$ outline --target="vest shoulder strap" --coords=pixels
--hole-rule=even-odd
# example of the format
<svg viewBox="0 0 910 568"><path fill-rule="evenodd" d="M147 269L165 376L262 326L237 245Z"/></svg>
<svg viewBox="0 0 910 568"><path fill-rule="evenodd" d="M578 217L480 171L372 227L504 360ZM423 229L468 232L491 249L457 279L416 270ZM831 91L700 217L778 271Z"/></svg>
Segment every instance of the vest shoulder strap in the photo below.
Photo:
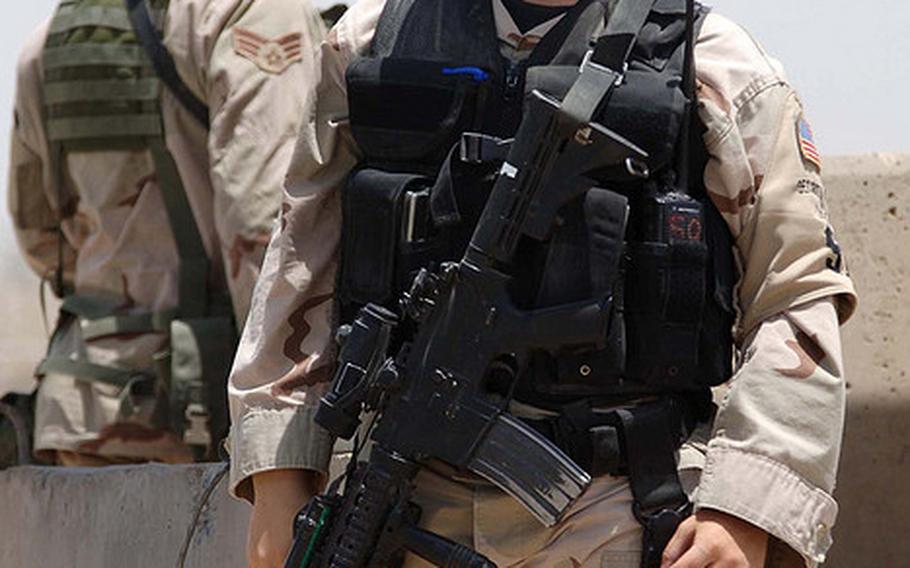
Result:
<svg viewBox="0 0 910 568"><path fill-rule="evenodd" d="M146 0L125 0L130 22L138 40L151 62L157 76L167 87L177 99L204 128L209 129L209 108L189 88L178 74L174 60L164 45L160 33L154 23L147 5Z"/></svg>
<svg viewBox="0 0 910 568"><path fill-rule="evenodd" d="M209 282L210 263L178 170L172 156L164 143L163 137L152 138L149 144L172 231L175 238L180 259L179 276L179 313L181 317L198 317L207 313L209 301ZM146 0L125 0L128 16L137 40L150 61L157 77L186 109L205 129L209 128L209 109L189 88L180 77L173 58L164 45L159 31L154 22Z"/></svg>
<svg viewBox="0 0 910 568"><path fill-rule="evenodd" d="M150 141L149 147L173 235L175 239L179 257L179 316L183 318L190 317L200 317L208 313L210 294L210 263L177 167L172 155L166 147L162 137Z"/></svg>

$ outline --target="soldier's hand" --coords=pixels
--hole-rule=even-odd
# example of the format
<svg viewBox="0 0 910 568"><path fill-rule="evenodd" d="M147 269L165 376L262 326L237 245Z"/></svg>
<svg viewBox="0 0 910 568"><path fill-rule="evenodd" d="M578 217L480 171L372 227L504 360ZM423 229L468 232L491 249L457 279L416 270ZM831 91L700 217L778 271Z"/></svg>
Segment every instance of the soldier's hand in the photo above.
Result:
<svg viewBox="0 0 910 568"><path fill-rule="evenodd" d="M703 510L685 520L679 527L664 552L661 568L704 568L709 566L713 568L760 568L764 567L768 538L767 533L752 524L732 516L717 511Z"/></svg>
<svg viewBox="0 0 910 568"><path fill-rule="evenodd" d="M254 505L248 532L247 550L248 564L250 568L282 568L286 556L292 543L293 529L292 525L295 515L315 493L319 492L323 483L322 476L315 472L303 470L274 470L253 475L252 479L255 495Z"/></svg>

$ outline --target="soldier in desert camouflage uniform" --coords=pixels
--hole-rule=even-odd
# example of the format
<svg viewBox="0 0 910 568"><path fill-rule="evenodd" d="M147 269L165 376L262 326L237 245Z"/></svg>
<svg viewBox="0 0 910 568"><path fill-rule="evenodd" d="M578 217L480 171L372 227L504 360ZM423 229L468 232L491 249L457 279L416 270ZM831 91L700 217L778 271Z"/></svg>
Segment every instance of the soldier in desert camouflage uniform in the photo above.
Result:
<svg viewBox="0 0 910 568"><path fill-rule="evenodd" d="M314 51L325 29L311 5L290 0L151 1L151 17L163 31L163 43L172 56L177 77L198 105L193 109L155 80L122 0L63 1L54 17L34 32L19 60L9 179L9 205L22 254L37 275L56 282L65 299L60 323L39 373L35 434L35 452L63 464L98 464L143 460L178 462L193 459L187 441L207 446L207 455L214 455L218 441L183 417L212 421L232 353L233 328L246 320L251 293L280 201L279 193L300 121L307 83L316 79ZM177 398L177 381L188 376L194 381L178 408L168 408L167 397ZM223 368L206 378L214 384L201 386L195 364ZM170 352L180 337L191 354L182 359ZM202 343L213 335L222 340L216 357ZM191 351L198 340L202 354Z"/></svg>
<svg viewBox="0 0 910 568"><path fill-rule="evenodd" d="M832 499L844 418L845 386L839 327L854 312L856 297L826 215L822 165L801 103L780 66L740 28L718 14L707 15L695 45L698 106L708 157L703 179L711 200L730 229L739 266L737 344L740 359L706 441L691 440L679 451L679 469L697 513L685 522L668 546L665 567L759 566L818 566L829 548L838 505ZM279 566L290 540L292 515L320 485L326 474L332 439L312 421L320 396L325 393L333 368L333 310L342 216L340 189L361 155L349 129L345 72L351 62L368 53L384 0L360 0L332 30L319 55L320 81L306 96L306 116L285 187L281 227L270 245L229 386L233 415L231 491L254 504L249 543L252 567ZM640 560L641 528L632 513L628 480L620 477L600 476L557 527L543 528L516 502L493 486L449 472L422 472L418 478L415 500L423 509L423 526L478 550L500 566L545 567L634 567ZM558 15L530 30L520 30L501 0L491 0L502 55L521 61L563 16ZM407 566L423 565L412 557Z"/></svg>

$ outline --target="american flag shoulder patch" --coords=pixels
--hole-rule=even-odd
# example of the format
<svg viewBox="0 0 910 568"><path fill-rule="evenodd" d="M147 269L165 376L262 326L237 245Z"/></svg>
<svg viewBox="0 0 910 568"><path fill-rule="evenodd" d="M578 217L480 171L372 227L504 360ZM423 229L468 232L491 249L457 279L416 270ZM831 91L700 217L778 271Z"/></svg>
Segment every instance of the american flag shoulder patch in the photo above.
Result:
<svg viewBox="0 0 910 568"><path fill-rule="evenodd" d="M797 129L800 149L803 159L807 162L811 164L820 172L822 168L822 162L820 153L816 145L813 131L808 121L804 118L800 118Z"/></svg>
<svg viewBox="0 0 910 568"><path fill-rule="evenodd" d="M281 74L294 63L302 59L302 35L298 32L289 34L276 38L267 38L243 28L235 27L233 31L233 47L237 54L251 61L264 71L274 74Z"/></svg>

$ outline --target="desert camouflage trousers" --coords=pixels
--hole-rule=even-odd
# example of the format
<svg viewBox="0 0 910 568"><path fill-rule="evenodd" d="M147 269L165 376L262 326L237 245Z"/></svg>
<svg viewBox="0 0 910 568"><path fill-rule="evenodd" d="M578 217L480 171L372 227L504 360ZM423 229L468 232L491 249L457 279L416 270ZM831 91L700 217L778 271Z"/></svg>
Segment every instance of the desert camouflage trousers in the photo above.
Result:
<svg viewBox="0 0 910 568"><path fill-rule="evenodd" d="M642 528L632 514L632 496L627 477L599 476L569 510L562 521L553 527L544 527L516 500L487 482L473 478L467 479L442 471L421 470L413 499L422 509L421 527L477 550L501 568L640 568ZM691 455L680 460L680 479L686 492L691 495L697 485L701 470L699 466L693 466ZM414 556L407 556L404 568L428 568L432 565Z"/></svg>

